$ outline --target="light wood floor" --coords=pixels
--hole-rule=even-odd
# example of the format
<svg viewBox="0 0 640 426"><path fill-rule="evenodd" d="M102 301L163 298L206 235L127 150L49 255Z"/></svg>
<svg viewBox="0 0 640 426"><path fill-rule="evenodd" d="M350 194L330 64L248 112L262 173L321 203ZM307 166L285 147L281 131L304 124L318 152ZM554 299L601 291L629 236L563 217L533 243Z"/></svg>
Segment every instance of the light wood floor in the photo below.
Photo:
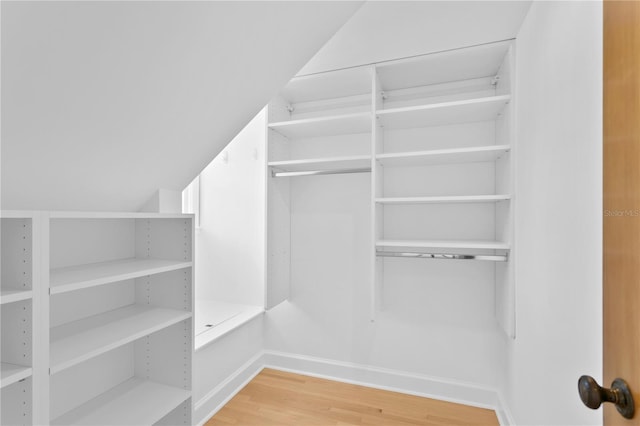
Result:
<svg viewBox="0 0 640 426"><path fill-rule="evenodd" d="M378 425L382 426L397 425L499 425L495 412L488 409L484 409L348 384L268 369L264 369L212 418L204 426L253 425L293 425L297 426L318 425Z"/></svg>

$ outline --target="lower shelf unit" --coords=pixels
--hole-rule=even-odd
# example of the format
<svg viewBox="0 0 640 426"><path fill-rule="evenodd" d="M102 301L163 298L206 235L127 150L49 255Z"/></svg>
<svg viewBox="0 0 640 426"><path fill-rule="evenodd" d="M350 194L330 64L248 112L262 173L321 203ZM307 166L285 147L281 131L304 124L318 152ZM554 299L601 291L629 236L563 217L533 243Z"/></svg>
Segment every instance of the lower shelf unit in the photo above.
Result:
<svg viewBox="0 0 640 426"><path fill-rule="evenodd" d="M54 425L149 425L157 423L191 397L190 391L138 378L131 378L77 408L58 417L50 423Z"/></svg>
<svg viewBox="0 0 640 426"><path fill-rule="evenodd" d="M137 305L131 305L126 307L53 328L51 332L50 365L50 373L54 374L81 362L160 330L184 320L191 318L191 312Z"/></svg>

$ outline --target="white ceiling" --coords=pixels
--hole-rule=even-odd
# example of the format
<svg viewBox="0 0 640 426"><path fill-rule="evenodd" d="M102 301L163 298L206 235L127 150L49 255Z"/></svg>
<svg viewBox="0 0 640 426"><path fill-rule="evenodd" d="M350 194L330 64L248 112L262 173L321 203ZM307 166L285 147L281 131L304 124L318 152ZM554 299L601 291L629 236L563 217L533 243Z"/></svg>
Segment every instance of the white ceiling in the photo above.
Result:
<svg viewBox="0 0 640 426"><path fill-rule="evenodd" d="M300 72L301 75L395 59L507 39L515 38L532 1L371 1L364 4L358 11L311 60Z"/></svg>
<svg viewBox="0 0 640 426"><path fill-rule="evenodd" d="M2 69L1 198L2 209L137 210L159 188L180 190L204 167L341 26L357 8L360 2L1 2Z"/></svg>

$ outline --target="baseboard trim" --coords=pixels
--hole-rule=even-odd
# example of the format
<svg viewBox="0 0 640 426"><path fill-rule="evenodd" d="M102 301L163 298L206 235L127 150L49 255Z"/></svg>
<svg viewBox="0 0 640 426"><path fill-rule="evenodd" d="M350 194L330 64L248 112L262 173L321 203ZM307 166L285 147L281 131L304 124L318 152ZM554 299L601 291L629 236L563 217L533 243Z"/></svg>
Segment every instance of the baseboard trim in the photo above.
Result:
<svg viewBox="0 0 640 426"><path fill-rule="evenodd" d="M515 426L516 424L506 402L506 401L502 392L498 391L497 394L498 400L498 404L495 410L500 424L502 426Z"/></svg>
<svg viewBox="0 0 640 426"><path fill-rule="evenodd" d="M264 368L263 352L260 352L248 361L221 383L194 404L194 417L196 425L201 426L214 415L245 386Z"/></svg>
<svg viewBox="0 0 640 426"><path fill-rule="evenodd" d="M496 389L477 384L364 365L302 355L272 351L263 351L255 356L232 374L223 382L195 403L194 418L198 420L196 424L201 426L216 413L264 368L269 368L370 387L440 400L494 410L501 426L514 425L511 414L504 403L502 396Z"/></svg>
<svg viewBox="0 0 640 426"><path fill-rule="evenodd" d="M481 385L394 370L301 355L270 351L264 351L264 367L270 368L348 383L446 401L495 410L499 403L496 390Z"/></svg>

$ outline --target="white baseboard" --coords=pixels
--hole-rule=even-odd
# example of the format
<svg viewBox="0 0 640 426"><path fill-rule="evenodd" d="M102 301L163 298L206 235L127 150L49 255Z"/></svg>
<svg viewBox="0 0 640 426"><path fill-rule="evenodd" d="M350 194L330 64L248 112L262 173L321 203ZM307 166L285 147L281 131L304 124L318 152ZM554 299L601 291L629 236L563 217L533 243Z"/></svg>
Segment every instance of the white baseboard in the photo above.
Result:
<svg viewBox="0 0 640 426"><path fill-rule="evenodd" d="M495 389L489 388L474 384L381 368L320 358L270 351L264 351L264 363L265 367L325 378L337 381L404 393L424 397L469 405L484 408L495 409L499 402Z"/></svg>
<svg viewBox="0 0 640 426"><path fill-rule="evenodd" d="M503 393L499 391L497 392L498 400L498 404L495 410L500 424L502 426L515 426L516 424L505 400Z"/></svg>
<svg viewBox="0 0 640 426"><path fill-rule="evenodd" d="M504 404L504 400L496 389L472 383L465 382L352 363L274 351L263 351L246 363L223 382L195 403L195 417L198 425L202 425L221 408L264 368L269 368L386 390L495 410L501 426L515 425L510 413Z"/></svg>
<svg viewBox="0 0 640 426"><path fill-rule="evenodd" d="M216 413L247 384L264 368L263 357L263 353L261 352L248 361L221 383L199 400L195 402L194 411L194 424L201 426Z"/></svg>

